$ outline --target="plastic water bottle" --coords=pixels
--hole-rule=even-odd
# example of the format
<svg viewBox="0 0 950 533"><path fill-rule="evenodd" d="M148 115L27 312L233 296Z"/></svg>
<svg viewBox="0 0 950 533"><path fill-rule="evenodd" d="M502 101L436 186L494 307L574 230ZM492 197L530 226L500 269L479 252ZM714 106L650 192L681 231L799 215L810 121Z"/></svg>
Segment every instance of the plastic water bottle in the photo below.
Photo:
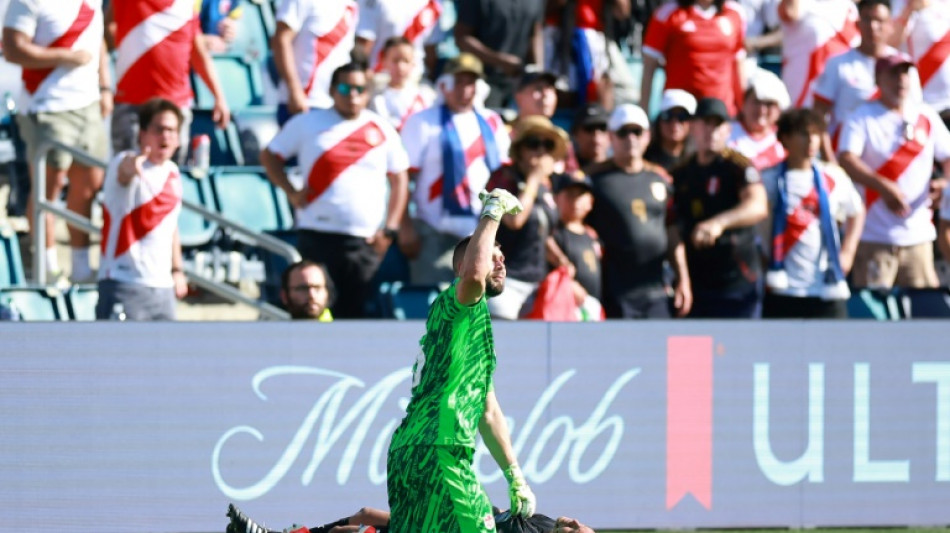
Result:
<svg viewBox="0 0 950 533"><path fill-rule="evenodd" d="M118 302L113 305L112 312L110 316L110 321L126 321L127 316L124 310L124 305Z"/></svg>
<svg viewBox="0 0 950 533"><path fill-rule="evenodd" d="M208 175L210 164L210 137L206 134L201 134L194 136L191 140L191 158L190 165L192 169L192 173L197 177L204 177Z"/></svg>

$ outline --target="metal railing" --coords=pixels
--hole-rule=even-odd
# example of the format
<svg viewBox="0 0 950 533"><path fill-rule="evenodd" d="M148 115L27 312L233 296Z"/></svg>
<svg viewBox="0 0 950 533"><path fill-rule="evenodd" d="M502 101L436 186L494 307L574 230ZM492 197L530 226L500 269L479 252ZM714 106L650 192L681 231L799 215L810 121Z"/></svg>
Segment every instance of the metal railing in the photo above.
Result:
<svg viewBox="0 0 950 533"><path fill-rule="evenodd" d="M45 247L47 227L45 213L49 212L63 219L66 223L91 235L101 237L101 228L84 216L57 205L46 198L46 162L49 151L55 149L67 152L76 160L84 165L106 168L107 164L83 151L57 141L46 139L41 142L33 161L33 187L31 192L34 207L32 215L33 241L33 280L40 285L47 285ZM194 202L183 200L182 207L216 223L220 226L245 237L253 244L283 257L292 263L302 259L296 248L277 238L256 232ZM263 318L276 319L290 319L289 313L266 302L252 298L231 286L214 280L187 266L183 269L189 281L202 288L227 300L245 304L258 310Z"/></svg>

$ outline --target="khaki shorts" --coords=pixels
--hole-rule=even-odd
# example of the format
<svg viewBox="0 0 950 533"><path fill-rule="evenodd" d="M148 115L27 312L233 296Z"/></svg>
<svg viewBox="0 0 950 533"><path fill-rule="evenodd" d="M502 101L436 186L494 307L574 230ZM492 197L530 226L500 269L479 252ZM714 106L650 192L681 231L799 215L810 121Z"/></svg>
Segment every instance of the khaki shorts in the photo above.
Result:
<svg viewBox="0 0 950 533"><path fill-rule="evenodd" d="M85 107L71 111L53 112L42 112L17 115L17 122L27 148L28 161L32 166L41 140L51 139L87 152L94 157L104 161L108 155L108 148L104 120L101 115L99 102L95 102ZM69 153L58 150L51 150L46 158L48 167L63 170L67 169L72 165L73 157Z"/></svg>
<svg viewBox="0 0 950 533"><path fill-rule="evenodd" d="M939 283L934 263L933 244L929 242L908 246L899 246L867 242L860 242L857 248L852 273L853 285L860 288L890 288L894 287L911 288L929 288L938 287Z"/></svg>

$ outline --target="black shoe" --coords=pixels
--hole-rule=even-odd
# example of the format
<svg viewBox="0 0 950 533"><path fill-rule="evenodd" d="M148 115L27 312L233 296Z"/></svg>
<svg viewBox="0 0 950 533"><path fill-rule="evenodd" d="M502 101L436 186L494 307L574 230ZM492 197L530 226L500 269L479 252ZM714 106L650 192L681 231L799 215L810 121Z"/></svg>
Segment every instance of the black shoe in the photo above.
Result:
<svg viewBox="0 0 950 533"><path fill-rule="evenodd" d="M258 524L242 512L232 503L229 506L227 514L230 520L226 533L280 533L268 529L263 526Z"/></svg>

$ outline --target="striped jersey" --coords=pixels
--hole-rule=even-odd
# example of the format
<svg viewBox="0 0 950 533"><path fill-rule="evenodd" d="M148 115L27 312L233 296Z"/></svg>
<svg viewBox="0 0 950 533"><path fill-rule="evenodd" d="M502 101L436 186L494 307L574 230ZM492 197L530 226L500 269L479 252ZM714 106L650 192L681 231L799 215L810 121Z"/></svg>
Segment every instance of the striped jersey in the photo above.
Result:
<svg viewBox="0 0 950 533"><path fill-rule="evenodd" d="M412 395L405 417L393 436L391 448L421 445L447 445L474 448L479 422L484 412L486 396L493 389L492 378L496 364L492 330L486 297L469 307L459 303L456 296L457 281L442 292L431 306L426 325L426 333L420 340L421 350L413 367Z"/></svg>

